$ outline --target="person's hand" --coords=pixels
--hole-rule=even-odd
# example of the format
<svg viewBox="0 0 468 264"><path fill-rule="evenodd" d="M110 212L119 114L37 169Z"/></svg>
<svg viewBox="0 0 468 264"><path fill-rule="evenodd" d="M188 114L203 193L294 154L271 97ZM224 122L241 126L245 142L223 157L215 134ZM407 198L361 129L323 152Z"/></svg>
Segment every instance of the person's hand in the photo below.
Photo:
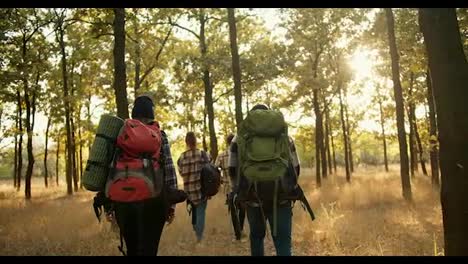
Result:
<svg viewBox="0 0 468 264"><path fill-rule="evenodd" d="M166 222L169 224L171 224L173 221L175 217L175 212L173 208L170 208L168 214L166 218Z"/></svg>

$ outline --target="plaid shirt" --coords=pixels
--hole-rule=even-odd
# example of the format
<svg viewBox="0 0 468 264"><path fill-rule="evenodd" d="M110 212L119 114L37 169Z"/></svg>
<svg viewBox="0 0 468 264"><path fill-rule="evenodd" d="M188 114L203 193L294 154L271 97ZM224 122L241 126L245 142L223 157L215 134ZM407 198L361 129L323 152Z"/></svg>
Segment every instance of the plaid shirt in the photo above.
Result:
<svg viewBox="0 0 468 264"><path fill-rule="evenodd" d="M182 176L184 183L184 189L188 196L188 200L195 205L199 204L203 199L201 191L201 182L200 175L202 167L207 161L202 157L202 151L196 149L192 150L188 150L182 153L177 162L180 175ZM210 159L207 153L205 152L209 160Z"/></svg>
<svg viewBox="0 0 468 264"><path fill-rule="evenodd" d="M229 149L229 153L228 166L231 168L235 168L236 172L239 168L237 167L239 166L238 161L238 155L237 140L237 136L235 136L232 141ZM294 141L290 136L289 138L289 143L290 155L293 167L295 168L300 166L300 164L295 145ZM232 189L233 191L237 189L237 176L234 176L236 180L234 181L232 185Z"/></svg>
<svg viewBox="0 0 468 264"><path fill-rule="evenodd" d="M215 167L216 166L220 167L222 171L223 183L227 186L229 186L230 182L229 175L229 169L228 165L229 157L229 150L225 150L225 151L220 153L217 158L215 163Z"/></svg>
<svg viewBox="0 0 468 264"><path fill-rule="evenodd" d="M174 164L172 158L169 141L165 132L161 130L162 140L162 154L164 158L164 166L165 180L165 184L171 188L177 189L177 178ZM175 208L175 203L171 206L174 210Z"/></svg>

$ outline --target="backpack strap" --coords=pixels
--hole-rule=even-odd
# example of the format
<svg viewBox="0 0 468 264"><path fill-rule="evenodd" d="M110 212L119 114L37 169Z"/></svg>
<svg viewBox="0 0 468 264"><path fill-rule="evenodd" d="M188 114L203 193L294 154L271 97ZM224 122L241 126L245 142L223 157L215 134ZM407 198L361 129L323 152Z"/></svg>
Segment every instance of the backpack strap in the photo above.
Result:
<svg viewBox="0 0 468 264"><path fill-rule="evenodd" d="M205 163L210 163L210 161L206 152L207 151L201 150L201 154L202 158L203 159Z"/></svg>

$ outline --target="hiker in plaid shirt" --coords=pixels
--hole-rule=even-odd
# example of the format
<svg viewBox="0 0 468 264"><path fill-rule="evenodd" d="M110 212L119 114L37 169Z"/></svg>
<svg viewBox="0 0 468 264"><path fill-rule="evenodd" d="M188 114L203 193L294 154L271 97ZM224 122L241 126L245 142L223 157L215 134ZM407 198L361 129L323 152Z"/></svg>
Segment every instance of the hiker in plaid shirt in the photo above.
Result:
<svg viewBox="0 0 468 264"><path fill-rule="evenodd" d="M207 198L202 196L201 187L201 172L203 165L211 161L209 156L205 151L197 149L197 141L194 132L187 132L185 140L188 149L180 155L177 163L179 172L183 179L184 183L184 189L188 196L187 202L192 206L192 224L197 238L197 242L201 242L203 235L205 220L205 215L207 204Z"/></svg>
<svg viewBox="0 0 468 264"><path fill-rule="evenodd" d="M226 140L227 145L227 149L219 154L215 162L215 166L220 167L222 172L222 184L224 184L224 192L226 193L230 192L231 188L231 180L229 174L228 162L229 156L229 147L234 136L233 134L229 134Z"/></svg>
<svg viewBox="0 0 468 264"><path fill-rule="evenodd" d="M268 207L270 203L264 203L261 209L258 202L249 198L252 194L243 192L247 187L241 174L240 186L237 186L237 170L239 170L237 136L232 139L229 154L229 171L231 178L236 179L233 183L233 192L240 196L246 196L247 200L246 204L247 218L249 222L250 232L250 247L252 256L264 256L264 240L266 232L266 220L270 221L270 227L272 227L272 222L273 214L271 208ZM273 237L274 244L276 249L277 255L282 256L291 256L291 241L292 219L292 200L278 199L278 209L276 217L278 222L277 235ZM293 139L289 136L289 147L292 166L295 171L295 177L298 177L300 172L300 166L298 157ZM255 105L251 110L269 110L268 106L261 104ZM265 214L261 211L263 210Z"/></svg>

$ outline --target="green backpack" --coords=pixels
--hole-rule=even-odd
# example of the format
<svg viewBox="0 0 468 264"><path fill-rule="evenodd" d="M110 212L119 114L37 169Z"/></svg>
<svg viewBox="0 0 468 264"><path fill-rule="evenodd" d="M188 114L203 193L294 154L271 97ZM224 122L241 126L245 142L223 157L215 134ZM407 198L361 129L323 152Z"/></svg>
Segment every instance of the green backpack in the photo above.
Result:
<svg viewBox="0 0 468 264"><path fill-rule="evenodd" d="M237 138L239 161L239 168L238 173L243 175L247 181L249 190L253 187L262 211L261 202L256 193L257 189L257 183L268 182L274 182L273 207L274 222L273 234L276 235L276 214L279 188L286 182L283 178L287 176L289 163L291 159L289 146L288 127L281 112L274 110L254 110L249 112L247 116L241 124L240 128L237 134ZM238 174L238 186L241 177Z"/></svg>

